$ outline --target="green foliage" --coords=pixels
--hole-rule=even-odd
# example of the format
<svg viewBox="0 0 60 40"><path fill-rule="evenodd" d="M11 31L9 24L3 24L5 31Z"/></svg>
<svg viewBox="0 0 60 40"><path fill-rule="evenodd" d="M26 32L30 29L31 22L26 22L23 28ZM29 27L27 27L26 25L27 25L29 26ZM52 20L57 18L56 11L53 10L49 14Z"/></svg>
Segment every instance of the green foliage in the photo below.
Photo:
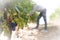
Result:
<svg viewBox="0 0 60 40"><path fill-rule="evenodd" d="M57 17L59 17L60 19L60 8L57 8L54 13L50 16L50 19L53 20Z"/></svg>
<svg viewBox="0 0 60 40"><path fill-rule="evenodd" d="M35 22L36 22L37 15L36 11L35 14L32 16L30 16L30 13L34 4L33 5L31 0L12 0L12 4L11 2L12 5L6 6L7 8L8 13L10 14L10 18L12 18L13 19L14 17L14 21L18 24L20 28L22 28L26 26L28 22L32 22L30 21ZM15 16L15 14L16 14L16 15Z"/></svg>
<svg viewBox="0 0 60 40"><path fill-rule="evenodd" d="M30 19L32 22L36 22L37 20L38 14L36 12L33 14L34 15L30 17Z"/></svg>

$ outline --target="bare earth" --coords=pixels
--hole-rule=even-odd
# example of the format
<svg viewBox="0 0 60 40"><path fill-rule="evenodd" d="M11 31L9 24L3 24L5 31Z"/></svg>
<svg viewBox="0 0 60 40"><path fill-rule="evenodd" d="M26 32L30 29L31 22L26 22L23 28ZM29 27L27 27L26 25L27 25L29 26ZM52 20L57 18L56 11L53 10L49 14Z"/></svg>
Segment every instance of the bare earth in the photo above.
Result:
<svg viewBox="0 0 60 40"><path fill-rule="evenodd" d="M43 31L44 30L44 25L40 25L39 28L36 30L33 29L33 30L30 29L30 30L29 29L27 30L24 29L22 33L22 37L21 34L20 35L21 38L22 38L22 40L60 40L60 26L59 25L55 25L55 24L48 24L48 28L47 28L47 31ZM21 33L21 32L20 33Z"/></svg>
<svg viewBox="0 0 60 40"><path fill-rule="evenodd" d="M32 29L34 30L27 28L26 28L22 30L19 31L19 38L17 40L20 38L22 40L60 40L60 24L58 19L56 22L56 20L52 22L47 25L48 26L47 31L44 31L44 25L40 25L38 29ZM29 25L33 27L34 26L36 26L34 24ZM31 27L30 27L30 28L31 28Z"/></svg>
<svg viewBox="0 0 60 40"><path fill-rule="evenodd" d="M59 22L60 22L60 20L55 20L55 21L53 21L47 25L48 26L47 31L43 31L44 30L44 25L40 25L38 29L33 29L32 31L31 27L30 28L27 27L27 28L25 28L23 30L21 29L19 30L19 34L18 35L20 36L18 38L16 37L15 32L12 33L12 40L60 40L60 23ZM4 37L2 36L0 38L1 38L0 40L5 40L5 39L2 38L6 38L5 36ZM36 25L32 24L32 27ZM31 25L30 25L31 26ZM6 40L7 40L7 39Z"/></svg>
<svg viewBox="0 0 60 40"><path fill-rule="evenodd" d="M57 19L53 21L52 20L52 24L48 24L48 28L47 32L44 32L40 31L44 29L40 26L39 29L40 30L38 34L39 35L35 35L37 36L38 40L60 40L60 19Z"/></svg>
<svg viewBox="0 0 60 40"><path fill-rule="evenodd" d="M42 29L39 29L39 31L37 35L36 36L38 40L60 40L60 27L58 26L54 26L50 25L49 27L48 25L48 29L47 32L41 32L43 31L40 31L44 29L40 27Z"/></svg>

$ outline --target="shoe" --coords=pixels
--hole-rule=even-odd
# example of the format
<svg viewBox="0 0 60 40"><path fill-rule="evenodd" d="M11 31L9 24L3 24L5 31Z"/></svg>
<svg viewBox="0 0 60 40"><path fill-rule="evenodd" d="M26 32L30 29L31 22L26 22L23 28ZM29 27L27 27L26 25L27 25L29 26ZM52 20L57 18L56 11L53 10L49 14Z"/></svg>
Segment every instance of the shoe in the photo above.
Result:
<svg viewBox="0 0 60 40"><path fill-rule="evenodd" d="M37 25L35 28L31 28L34 29L38 29Z"/></svg>

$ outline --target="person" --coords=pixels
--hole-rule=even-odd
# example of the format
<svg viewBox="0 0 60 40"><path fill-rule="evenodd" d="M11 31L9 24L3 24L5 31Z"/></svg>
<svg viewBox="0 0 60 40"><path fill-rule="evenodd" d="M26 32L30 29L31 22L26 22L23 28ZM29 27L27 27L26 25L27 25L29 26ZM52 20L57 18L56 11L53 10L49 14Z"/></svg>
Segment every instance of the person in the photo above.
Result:
<svg viewBox="0 0 60 40"><path fill-rule="evenodd" d="M19 27L17 23L17 22L14 21L15 18L12 18L11 23L10 22L12 33L12 38L15 32L16 37L18 38L19 37L18 32L19 34ZM14 12L13 16L18 17L16 12L15 14Z"/></svg>
<svg viewBox="0 0 60 40"><path fill-rule="evenodd" d="M32 15L32 17L35 11L40 12L40 13L37 19L37 26L34 28L32 29L37 29L39 26L39 20L42 16L43 17L45 24L45 30L47 30L47 25L46 14L46 8L42 6L38 5L34 5L32 11L30 15Z"/></svg>

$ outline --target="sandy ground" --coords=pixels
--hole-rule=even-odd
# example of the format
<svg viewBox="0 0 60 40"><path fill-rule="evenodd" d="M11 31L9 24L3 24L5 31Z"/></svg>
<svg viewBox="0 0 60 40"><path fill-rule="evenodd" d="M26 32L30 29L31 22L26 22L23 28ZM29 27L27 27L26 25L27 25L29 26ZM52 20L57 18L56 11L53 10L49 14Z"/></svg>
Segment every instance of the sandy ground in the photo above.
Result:
<svg viewBox="0 0 60 40"><path fill-rule="evenodd" d="M34 30L36 29L31 30L33 29L26 29L26 28L22 30L19 31L19 36L20 37L16 38L13 32L12 36L13 35L12 39L13 37L13 40L60 40L60 23L59 25L60 20L58 21L54 20L56 21L49 23L51 24L46 25L48 26L47 31L43 31L44 29L44 25L40 25L38 29ZM0 40L4 40L6 39L7 40L7 37L2 35L5 33L3 31L2 34L0 36ZM33 24L32 25L33 27ZM14 39L14 37L15 37L15 38ZM4 38L5 39L3 39L3 38Z"/></svg>
<svg viewBox="0 0 60 40"><path fill-rule="evenodd" d="M50 22L52 23L48 24L48 28L47 32L42 32L41 30L45 29L41 26L40 26L38 30L39 30L38 35L35 36L39 39L37 40L60 40L60 19L56 19L56 20Z"/></svg>
<svg viewBox="0 0 60 40"><path fill-rule="evenodd" d="M51 26L51 24L48 28L47 32L43 32L42 30L44 29L40 27L38 34L36 36L38 40L60 40L60 27L58 26Z"/></svg>

